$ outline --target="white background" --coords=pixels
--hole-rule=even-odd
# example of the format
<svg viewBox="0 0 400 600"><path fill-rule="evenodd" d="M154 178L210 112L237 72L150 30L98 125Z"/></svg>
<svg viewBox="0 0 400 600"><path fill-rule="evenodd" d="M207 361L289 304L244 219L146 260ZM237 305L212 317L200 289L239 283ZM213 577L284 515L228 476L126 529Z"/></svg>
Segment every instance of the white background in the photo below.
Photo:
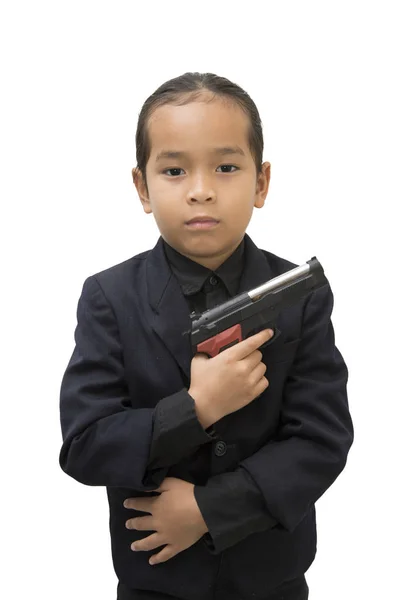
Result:
<svg viewBox="0 0 400 600"><path fill-rule="evenodd" d="M58 464L61 437L58 402L60 382L73 348L77 304L84 278L154 246L159 235L152 217L143 213L129 174L135 163L134 138L138 113L145 99L164 81L188 71L210 71L234 80L250 94L258 106L264 125L265 159L272 163L272 181L265 208L255 211L248 233L259 246L301 264L316 254L325 269L335 296L333 319L337 344L350 368L349 397L356 436L345 470L318 503L318 556L307 574L311 600L400 598L398 578L399 496L395 488L399 478L398 293L399 240L399 24L395 2L266 2L145 2L58 1L5 2L0 11L1 99L1 192L2 348L1 517L2 570L0 595L8 600L26 598L111 600L116 597L116 578L112 567L105 488L89 488L64 475Z"/></svg>

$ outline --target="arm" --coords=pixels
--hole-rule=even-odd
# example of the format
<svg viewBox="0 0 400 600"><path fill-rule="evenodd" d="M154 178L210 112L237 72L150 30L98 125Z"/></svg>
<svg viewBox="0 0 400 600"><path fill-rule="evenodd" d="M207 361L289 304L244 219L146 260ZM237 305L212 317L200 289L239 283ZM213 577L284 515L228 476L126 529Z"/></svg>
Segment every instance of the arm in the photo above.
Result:
<svg viewBox="0 0 400 600"><path fill-rule="evenodd" d="M205 486L194 486L194 495L209 532L203 536L203 540L211 554L217 554L252 534L269 529L277 525L277 520L271 515L266 506L261 492L249 473L244 468L240 467L234 471L217 475L210 478Z"/></svg>
<svg viewBox="0 0 400 600"><path fill-rule="evenodd" d="M256 531L260 531L274 525L270 519L275 519L280 527L293 531L313 505L332 484L345 466L348 452L353 442L353 426L348 407L346 388L348 371L341 355L335 346L333 328L330 318L333 306L333 297L329 285L312 293L305 307L301 341L283 392L280 426L274 438L251 456L240 462L236 471L210 478L205 486L195 486L195 496L209 531L208 545L211 552L218 553ZM248 495L249 486L252 481L254 494ZM258 510L256 506L256 486L258 490ZM228 513L224 507L234 506ZM245 472L249 477L245 486Z"/></svg>
<svg viewBox="0 0 400 600"><path fill-rule="evenodd" d="M217 437L207 417L196 405L194 400L185 388L181 391L159 401L155 409L153 435L149 459L147 465L148 469L162 468L171 466L178 463L185 455L197 449L200 445L210 442Z"/></svg>
<svg viewBox="0 0 400 600"><path fill-rule="evenodd" d="M197 449L199 445L212 439L202 428L193 407L186 407L187 392L179 392L160 401L160 410L138 408L133 410L125 379L122 348L115 315L95 277L89 277L85 282L78 304L75 337L76 345L62 380L60 394L60 415L63 440L59 458L61 468L73 478L87 485L98 485L116 487L126 487L138 490L149 490L157 488L162 482L170 466ZM155 412L161 416L162 425L168 423L159 439L163 457L162 465L156 462L150 472L147 467L155 422Z"/></svg>

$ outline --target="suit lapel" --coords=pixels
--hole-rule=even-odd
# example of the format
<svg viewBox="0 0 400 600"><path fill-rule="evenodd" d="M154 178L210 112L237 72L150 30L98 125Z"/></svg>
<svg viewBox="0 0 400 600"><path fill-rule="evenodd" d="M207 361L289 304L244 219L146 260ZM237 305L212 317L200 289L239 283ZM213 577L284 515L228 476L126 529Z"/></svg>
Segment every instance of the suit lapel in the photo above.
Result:
<svg viewBox="0 0 400 600"><path fill-rule="evenodd" d="M257 287L263 283L270 280L273 276L268 260L262 251L258 248L247 234L245 234L245 262L243 271L239 286L239 292L247 292Z"/></svg>
<svg viewBox="0 0 400 600"><path fill-rule="evenodd" d="M171 270L165 255L162 238L160 237L155 247L149 252L146 262L146 271L148 299L152 311L151 326L175 359L189 382L192 356L190 336L184 334L191 329L190 310L179 284ZM249 291L273 277L267 258L263 253L252 241L246 233L245 238L245 263L239 286L239 292Z"/></svg>
<svg viewBox="0 0 400 600"><path fill-rule="evenodd" d="M189 381L190 379L190 367L192 356L189 335L184 334L191 329L190 310L177 280L173 274L166 259L161 236L155 247L149 254L147 260L147 286L149 303L153 312L153 316L151 324L153 329L161 339L166 347L175 359Z"/></svg>

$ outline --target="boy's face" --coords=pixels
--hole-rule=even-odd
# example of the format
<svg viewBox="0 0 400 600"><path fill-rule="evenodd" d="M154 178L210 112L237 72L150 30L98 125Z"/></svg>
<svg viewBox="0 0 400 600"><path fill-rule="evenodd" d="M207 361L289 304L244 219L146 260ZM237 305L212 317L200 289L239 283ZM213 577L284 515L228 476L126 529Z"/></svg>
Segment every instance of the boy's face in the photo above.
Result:
<svg viewBox="0 0 400 600"><path fill-rule="evenodd" d="M269 188L270 163L263 163L262 173L257 175L255 164L248 145L249 119L239 106L218 97L209 103L201 99L182 106L166 105L157 108L149 119L148 130L151 146L151 153L146 167L147 191L140 171L133 170L133 177L141 202L146 213L153 213L161 235L169 245L192 260L214 270L232 254L242 240L252 215L253 207L262 208ZM206 216L216 221L210 225L187 224L191 219Z"/></svg>

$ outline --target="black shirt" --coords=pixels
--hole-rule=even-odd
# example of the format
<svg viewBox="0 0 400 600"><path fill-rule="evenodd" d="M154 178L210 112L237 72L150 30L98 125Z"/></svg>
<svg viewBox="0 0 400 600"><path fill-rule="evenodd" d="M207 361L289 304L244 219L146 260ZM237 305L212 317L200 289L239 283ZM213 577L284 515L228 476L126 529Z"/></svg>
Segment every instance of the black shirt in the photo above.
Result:
<svg viewBox="0 0 400 600"><path fill-rule="evenodd" d="M227 260L214 271L208 269L184 256L169 245L164 240L164 247L167 259L174 274L177 278L191 311L201 312L210 309L236 295L238 292L241 275L244 267L244 240Z"/></svg>

